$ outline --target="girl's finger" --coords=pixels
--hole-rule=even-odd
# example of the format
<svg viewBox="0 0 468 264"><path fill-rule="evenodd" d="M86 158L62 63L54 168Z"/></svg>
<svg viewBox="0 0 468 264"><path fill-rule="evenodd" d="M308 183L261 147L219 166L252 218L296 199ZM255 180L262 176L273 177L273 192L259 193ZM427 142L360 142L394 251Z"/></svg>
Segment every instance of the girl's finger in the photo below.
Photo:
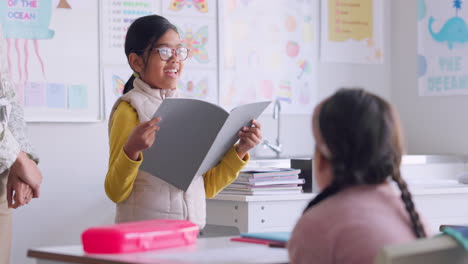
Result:
<svg viewBox="0 0 468 264"><path fill-rule="evenodd" d="M154 118L147 122L148 125L150 126L154 126L161 121L161 118L159 117L155 117L157 118Z"/></svg>
<svg viewBox="0 0 468 264"><path fill-rule="evenodd" d="M142 137L145 138L152 134L154 135L154 132L159 131L160 127L158 126L152 126L154 127L150 127L143 132Z"/></svg>
<svg viewBox="0 0 468 264"><path fill-rule="evenodd" d="M242 137L248 137L254 139L260 139L259 135L258 135L255 133L251 131L246 132L242 131L241 132Z"/></svg>
<svg viewBox="0 0 468 264"><path fill-rule="evenodd" d="M257 128L261 129L261 124L256 120L252 120L252 125L253 125Z"/></svg>
<svg viewBox="0 0 468 264"><path fill-rule="evenodd" d="M250 147L252 147L256 145L252 139L248 137L241 137L241 140L243 140L245 144L243 145L246 145Z"/></svg>
<svg viewBox="0 0 468 264"><path fill-rule="evenodd" d="M257 135L258 136L262 135L261 134L261 130L260 129L255 127L252 127L248 129L250 130L245 132L251 132Z"/></svg>
<svg viewBox="0 0 468 264"><path fill-rule="evenodd" d="M247 136L250 140L252 140L255 144L256 145L260 142L260 138L255 134L253 133L248 133Z"/></svg>

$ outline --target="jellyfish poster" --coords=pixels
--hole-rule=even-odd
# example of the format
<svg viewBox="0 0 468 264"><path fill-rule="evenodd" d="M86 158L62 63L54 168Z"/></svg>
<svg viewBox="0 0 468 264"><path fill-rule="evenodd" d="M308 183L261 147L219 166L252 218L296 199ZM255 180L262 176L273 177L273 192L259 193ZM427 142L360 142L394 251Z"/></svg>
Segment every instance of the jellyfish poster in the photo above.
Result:
<svg viewBox="0 0 468 264"><path fill-rule="evenodd" d="M316 99L318 68L318 20L319 8L318 1L280 0L275 1L259 0L228 0L219 2L219 35L220 102L225 108L229 109L241 104L265 100L280 101L283 113L294 114L310 114ZM269 107L266 111L271 112L273 107Z"/></svg>
<svg viewBox="0 0 468 264"><path fill-rule="evenodd" d="M6 51L8 68L11 79L16 89L20 103L24 105L26 121L98 121L100 116L99 65L98 51L99 47L98 38L98 4L86 1L70 0L10 0L0 2L0 22L6 42Z"/></svg>
<svg viewBox="0 0 468 264"><path fill-rule="evenodd" d="M321 61L330 62L356 63L363 64L378 64L383 63L383 22L384 18L383 9L383 0L322 0L321 47L320 53Z"/></svg>
<svg viewBox="0 0 468 264"><path fill-rule="evenodd" d="M442 96L464 94L468 94L468 30L467 26L468 18L468 1L462 0L438 1L440 0L418 0L418 74L419 94L422 96Z"/></svg>

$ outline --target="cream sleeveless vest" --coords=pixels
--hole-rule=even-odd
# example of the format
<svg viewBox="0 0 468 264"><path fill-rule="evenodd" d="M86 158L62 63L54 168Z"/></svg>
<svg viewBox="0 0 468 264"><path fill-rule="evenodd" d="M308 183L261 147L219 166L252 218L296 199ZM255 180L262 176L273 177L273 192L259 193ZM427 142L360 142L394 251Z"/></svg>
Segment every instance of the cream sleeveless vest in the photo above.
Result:
<svg viewBox="0 0 468 264"><path fill-rule="evenodd" d="M115 221L118 223L123 222L156 219L187 219L198 225L201 229L205 226L206 220L206 207L204 181L202 176L196 176L186 192L179 189L155 176L145 171L139 170L130 196L124 201L117 204L116 207L117 211ZM140 122L145 122L150 120L159 106L166 97L180 97L177 90L161 89L153 89L140 79L136 78L134 82L134 89L121 97L115 104L112 110L109 120L112 120L112 116L114 112L121 100L129 102L136 111Z"/></svg>

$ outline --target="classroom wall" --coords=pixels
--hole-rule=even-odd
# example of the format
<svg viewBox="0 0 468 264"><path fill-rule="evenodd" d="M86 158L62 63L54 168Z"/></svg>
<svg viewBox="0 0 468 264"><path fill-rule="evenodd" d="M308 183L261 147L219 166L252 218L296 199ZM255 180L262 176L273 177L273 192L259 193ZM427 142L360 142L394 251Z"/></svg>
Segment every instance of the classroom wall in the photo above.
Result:
<svg viewBox="0 0 468 264"><path fill-rule="evenodd" d="M393 82L391 90L391 100L396 106L400 114L405 136L408 153L413 154L468 154L468 97L460 95L437 97L422 97L418 96L417 61L417 1L399 0L391 0L391 7L394 11L392 17L392 37L391 41L393 58L391 73L391 78Z"/></svg>
<svg viewBox="0 0 468 264"><path fill-rule="evenodd" d="M32 259L25 258L27 249L34 247L79 244L81 232L89 226L112 223L114 214L114 205L105 197L103 184L107 167L108 154L107 121L96 123L29 123L29 136L41 159L39 166L44 176L41 198L34 200L27 206L14 211L14 220L13 263L33 263ZM389 99L391 94L391 45L384 45L385 61L380 65L361 65L330 63L319 63L319 82L318 99L322 99L329 95L338 87L360 86ZM282 120L281 135L284 148L283 156L311 156L313 147L310 124L310 115L283 115ZM276 124L271 114L261 116L264 137L272 140L276 139ZM385 43L391 43L391 1L384 0L385 14ZM269 150L259 147L252 152L259 157L271 157L275 155Z"/></svg>
<svg viewBox="0 0 468 264"><path fill-rule="evenodd" d="M112 223L114 214L114 205L105 196L103 185L107 163L107 131L105 122L97 123L29 123L29 137L33 144L40 159L39 167L44 177L40 199L35 199L28 205L14 210L13 247L13 264L34 263L32 259L26 259L26 253L28 248L43 246L67 245L80 243L80 234L85 228L95 225Z"/></svg>

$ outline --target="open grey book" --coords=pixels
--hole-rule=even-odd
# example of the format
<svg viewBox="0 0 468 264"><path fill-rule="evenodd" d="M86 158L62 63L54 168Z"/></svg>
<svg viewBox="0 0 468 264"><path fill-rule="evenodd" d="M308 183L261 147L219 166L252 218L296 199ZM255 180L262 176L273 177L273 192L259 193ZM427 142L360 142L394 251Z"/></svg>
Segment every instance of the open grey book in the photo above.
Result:
<svg viewBox="0 0 468 264"><path fill-rule="evenodd" d="M144 160L140 168L162 179L180 189L186 191L196 175L201 175L218 164L227 151L239 140L238 133L243 126L250 126L253 119L257 119L260 115L271 102L267 101L247 104L236 107L229 113L218 105L197 99L175 98L166 98L155 113L153 117L162 117L159 123L160 129L157 133L155 141L152 147L144 151Z"/></svg>

